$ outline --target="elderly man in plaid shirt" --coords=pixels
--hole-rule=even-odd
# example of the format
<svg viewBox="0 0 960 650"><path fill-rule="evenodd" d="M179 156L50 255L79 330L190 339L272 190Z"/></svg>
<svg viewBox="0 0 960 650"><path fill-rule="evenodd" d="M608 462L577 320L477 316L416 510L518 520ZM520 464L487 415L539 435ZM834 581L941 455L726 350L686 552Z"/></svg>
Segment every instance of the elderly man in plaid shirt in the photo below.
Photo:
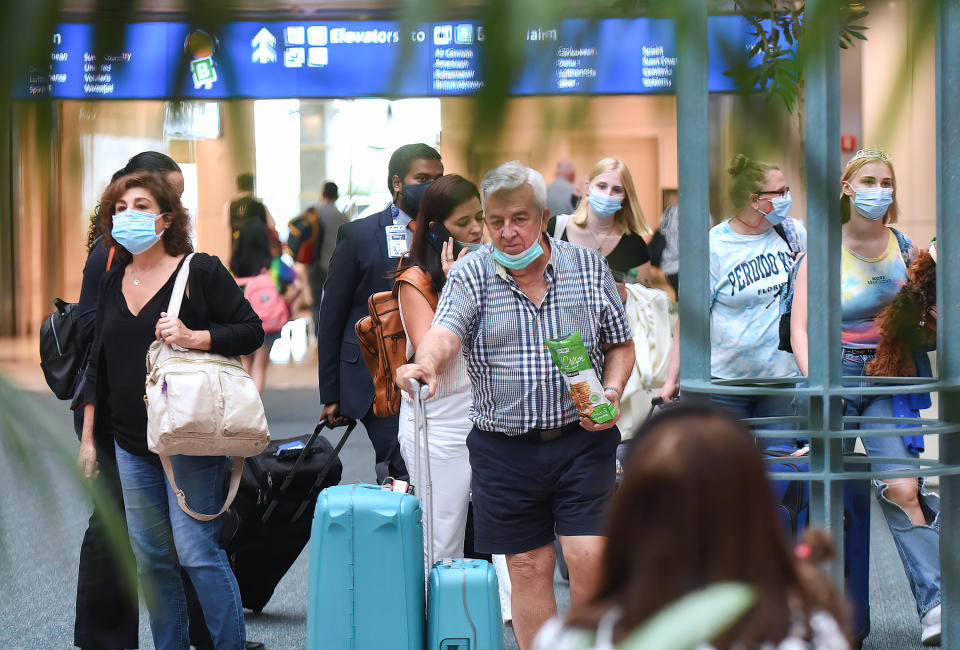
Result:
<svg viewBox="0 0 960 650"><path fill-rule="evenodd" d="M603 510L615 479L615 449L621 438L613 420L599 425L578 414L558 368L552 363L546 343L579 331L610 402L617 406L634 360L631 332L612 276L600 252L551 238L543 231L549 218L543 175L514 161L488 172L481 185L485 221L492 242L457 262L450 271L432 326L418 347L415 362L398 368L397 384L407 391L412 377L425 382L432 397L440 371L460 351L466 358L474 396L470 416L475 425L467 439L471 465L476 549L484 553L505 554L513 587L512 598L514 629L521 648L528 648L538 628L557 611L552 582L555 559L552 542L557 533L570 569L571 599L577 603L591 594L603 546Z"/></svg>

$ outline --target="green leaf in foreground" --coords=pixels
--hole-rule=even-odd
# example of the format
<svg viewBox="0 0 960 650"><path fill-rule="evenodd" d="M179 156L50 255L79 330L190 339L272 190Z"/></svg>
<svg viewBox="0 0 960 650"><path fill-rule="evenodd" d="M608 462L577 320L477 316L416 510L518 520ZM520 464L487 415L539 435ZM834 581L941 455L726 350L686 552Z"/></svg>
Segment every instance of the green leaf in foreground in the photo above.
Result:
<svg viewBox="0 0 960 650"><path fill-rule="evenodd" d="M114 550L121 567L120 572L129 594L136 594L137 584L136 566L128 549L127 534L123 524L123 515L105 488L97 481L85 480L77 467L77 445L72 431L65 432L26 394L15 387L0 373L0 451L14 472L20 475L19 483L45 502L44 516L59 519L61 505L51 487L57 482L66 480L70 486L90 499L100 511L105 539ZM0 567L9 568L3 533L4 522L0 519ZM75 530L78 543L84 531Z"/></svg>
<svg viewBox="0 0 960 650"><path fill-rule="evenodd" d="M753 588L743 583L726 582L713 585L687 595L663 609L632 632L618 647L622 650L682 650L695 647L718 636L744 614L755 602L756 594Z"/></svg>

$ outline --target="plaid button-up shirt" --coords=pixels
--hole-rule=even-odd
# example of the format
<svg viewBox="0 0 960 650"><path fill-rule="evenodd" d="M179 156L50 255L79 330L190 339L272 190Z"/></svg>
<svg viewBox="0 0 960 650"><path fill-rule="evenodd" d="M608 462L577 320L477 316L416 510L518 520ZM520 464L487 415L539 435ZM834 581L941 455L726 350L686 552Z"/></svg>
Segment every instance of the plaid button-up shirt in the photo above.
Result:
<svg viewBox="0 0 960 650"><path fill-rule="evenodd" d="M450 330L461 340L473 391L473 403L470 413L471 420L482 430L519 435L534 429L550 429L567 425L579 418L560 371L550 357L545 341L563 339L575 332L580 332L594 368L601 379L604 365L602 346L630 340L632 336L615 283L605 260L597 251L550 238L550 259L544 272L548 288L539 308L523 293L510 273L493 260L491 246L485 246L455 264L448 276L433 322Z"/></svg>

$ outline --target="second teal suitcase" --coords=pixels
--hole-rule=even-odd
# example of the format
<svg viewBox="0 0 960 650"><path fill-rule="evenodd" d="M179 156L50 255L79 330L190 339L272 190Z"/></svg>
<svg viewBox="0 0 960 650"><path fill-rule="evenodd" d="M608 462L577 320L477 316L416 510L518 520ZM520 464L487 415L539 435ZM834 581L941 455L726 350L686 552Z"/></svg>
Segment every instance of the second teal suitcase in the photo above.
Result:
<svg viewBox="0 0 960 650"><path fill-rule="evenodd" d="M323 490L318 498L312 526L309 571L307 619L307 650L354 650L391 649L423 650L425 637L425 608L422 519L419 501L413 495L388 491L374 485L340 485Z"/></svg>
<svg viewBox="0 0 960 650"><path fill-rule="evenodd" d="M429 580L428 650L503 650L503 635L498 583L494 567L486 560L456 559L437 562L431 570Z"/></svg>

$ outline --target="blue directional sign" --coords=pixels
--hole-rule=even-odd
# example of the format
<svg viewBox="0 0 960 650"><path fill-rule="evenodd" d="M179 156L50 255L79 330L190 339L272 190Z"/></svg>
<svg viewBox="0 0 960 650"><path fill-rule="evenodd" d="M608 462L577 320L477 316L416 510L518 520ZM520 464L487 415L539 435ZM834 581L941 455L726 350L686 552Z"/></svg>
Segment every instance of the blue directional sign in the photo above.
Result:
<svg viewBox="0 0 960 650"><path fill-rule="evenodd" d="M41 97L86 99L105 98L235 98L418 96L468 95L482 89L484 26L477 21L464 20L421 24L411 29L396 21L229 22L214 35L179 22L134 23L116 30L124 35L122 45L102 56L95 55L93 25L70 23L58 25L50 61L29 69L12 94L19 98ZM515 95L569 94L574 93L615 94L673 93L677 59L675 25L672 19L638 18L591 20L570 18L554 24L530 26L522 36L526 44L526 58L509 92ZM736 91L734 79L724 74L746 50L746 23L736 16L714 16L709 21L710 91Z"/></svg>

